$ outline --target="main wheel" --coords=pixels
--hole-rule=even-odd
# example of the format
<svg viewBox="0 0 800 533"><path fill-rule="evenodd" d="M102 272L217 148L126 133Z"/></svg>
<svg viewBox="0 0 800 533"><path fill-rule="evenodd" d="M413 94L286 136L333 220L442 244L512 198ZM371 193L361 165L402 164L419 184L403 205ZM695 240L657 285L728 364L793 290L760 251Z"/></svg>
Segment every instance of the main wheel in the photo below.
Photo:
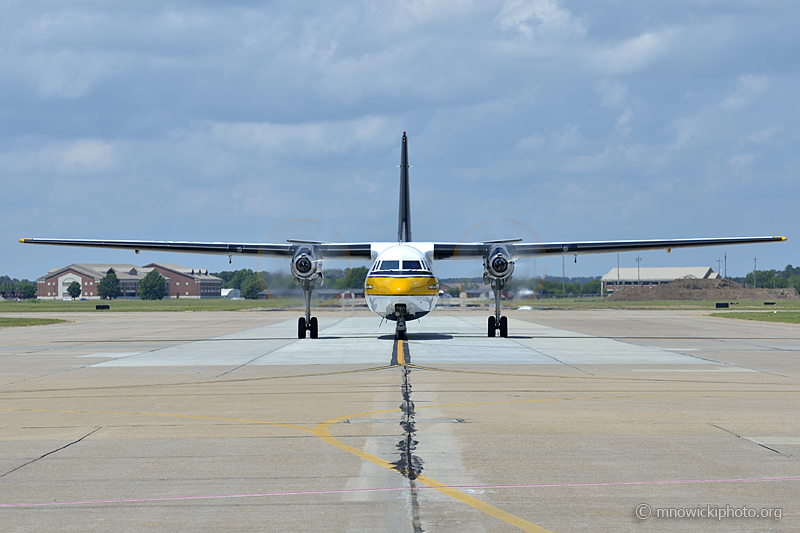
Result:
<svg viewBox="0 0 800 533"><path fill-rule="evenodd" d="M298 338L303 339L306 337L306 322L304 317L300 317L298 320Z"/></svg>
<svg viewBox="0 0 800 533"><path fill-rule="evenodd" d="M496 321L495 316L490 316L488 319L488 337L495 337L496 335Z"/></svg>
<svg viewBox="0 0 800 533"><path fill-rule="evenodd" d="M318 321L316 317L311 317L310 322L310 336L313 340L314 339L318 338Z"/></svg>
<svg viewBox="0 0 800 533"><path fill-rule="evenodd" d="M500 336L503 337L508 337L508 329L507 318L503 315L500 320Z"/></svg>

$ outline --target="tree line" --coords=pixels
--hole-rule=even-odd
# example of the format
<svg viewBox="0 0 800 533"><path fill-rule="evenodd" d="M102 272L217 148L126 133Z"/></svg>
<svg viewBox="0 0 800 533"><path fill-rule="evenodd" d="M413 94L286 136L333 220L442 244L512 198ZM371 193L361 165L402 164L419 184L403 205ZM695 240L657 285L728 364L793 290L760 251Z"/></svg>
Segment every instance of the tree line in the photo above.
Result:
<svg viewBox="0 0 800 533"><path fill-rule="evenodd" d="M296 288L295 277L289 273L277 270L272 272L268 271L256 272L250 269L239 269L241 270L216 272L209 274L223 280L223 288L237 289L241 291L241 297L247 299L256 299L262 290ZM323 269L324 287L340 290L363 288L366 277L369 270L366 266L342 269Z"/></svg>
<svg viewBox="0 0 800 533"><path fill-rule="evenodd" d="M505 285L505 291L519 294L529 290L531 295L558 296L584 295L601 294L601 282L599 278L584 277L570 278L565 278L562 284L562 279L548 276L544 278L528 278L516 276L512 276L511 280ZM461 291L478 288L482 281L478 278L451 278L439 280L441 283L449 286L446 292L454 297L458 297Z"/></svg>
<svg viewBox="0 0 800 533"><path fill-rule="evenodd" d="M793 267L790 263L782 271L776 270L757 270L748 274L744 277L733 277L732 280L739 283L743 283L749 288L784 288L793 287L800 292L800 267Z"/></svg>
<svg viewBox="0 0 800 533"><path fill-rule="evenodd" d="M25 279L21 280L4 275L0 277L0 292L6 293L6 294L13 291L18 294L22 294L24 299L30 299L35 297L36 293L36 283Z"/></svg>

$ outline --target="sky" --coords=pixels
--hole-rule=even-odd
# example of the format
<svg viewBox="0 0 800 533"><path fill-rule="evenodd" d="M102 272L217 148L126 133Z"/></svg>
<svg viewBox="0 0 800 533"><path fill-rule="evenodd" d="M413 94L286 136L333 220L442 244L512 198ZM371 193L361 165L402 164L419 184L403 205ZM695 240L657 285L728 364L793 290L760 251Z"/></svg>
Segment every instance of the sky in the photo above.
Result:
<svg viewBox="0 0 800 533"><path fill-rule="evenodd" d="M288 262L224 257L20 245L22 237L250 242L284 242L287 238L356 242L389 241L396 237L401 132L408 131L414 241L473 241L521 237L527 242L786 235L786 243L619 254L622 267L649 266L711 266L726 255L729 276L741 276L752 270L800 264L798 199L800 162L800 4L791 1L677 0L672 2L519 0L373 2L255 1L0 1L0 275L32 279L70 263L174 263L215 271L242 268L288 270ZM600 276L617 265L616 253L566 259L565 276ZM519 275L562 275L562 258L519 261ZM481 262L437 262L438 276L481 276ZM328 262L325 267L344 268L348 263Z"/></svg>

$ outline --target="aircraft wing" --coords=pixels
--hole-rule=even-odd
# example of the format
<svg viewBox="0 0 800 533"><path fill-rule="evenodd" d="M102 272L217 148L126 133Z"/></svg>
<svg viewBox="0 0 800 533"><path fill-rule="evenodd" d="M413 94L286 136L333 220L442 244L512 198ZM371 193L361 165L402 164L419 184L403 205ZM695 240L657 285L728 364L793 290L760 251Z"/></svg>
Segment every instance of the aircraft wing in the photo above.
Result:
<svg viewBox="0 0 800 533"><path fill-rule="evenodd" d="M434 243L434 260L461 259L474 259L487 257L493 248L504 245L512 259L545 256L575 255L652 250L700 247L786 241L786 237L776 236L766 236L762 237L703 238L685 239L596 241L556 242L542 243L517 243L512 240L481 243Z"/></svg>
<svg viewBox="0 0 800 533"><path fill-rule="evenodd" d="M195 242L187 241L157 241L66 239L22 238L20 242L26 244L35 244L65 246L122 249L138 251L143 250L149 251L172 252L217 255L256 256L272 258L291 258L302 245L312 245L319 259L344 259L367 260L371 259L371 243L323 243L304 241L292 241L286 244L256 243Z"/></svg>
<svg viewBox="0 0 800 533"><path fill-rule="evenodd" d="M433 245L433 260L484 259L497 247L505 247L511 260L548 255L555 256L621 252L743 244L786 241L786 237L774 236L759 237L706 238L684 239L596 241L584 241L537 243L522 243L517 240L493 241L481 243L426 243L426 247ZM153 251L235 256L256 256L272 258L291 258L303 247L312 247L318 259L361 260L371 260L373 246L388 245L392 243L326 243L307 241L291 241L286 244L262 243L234 243L212 242L115 240L63 239L25 238L19 241L25 244L35 244Z"/></svg>

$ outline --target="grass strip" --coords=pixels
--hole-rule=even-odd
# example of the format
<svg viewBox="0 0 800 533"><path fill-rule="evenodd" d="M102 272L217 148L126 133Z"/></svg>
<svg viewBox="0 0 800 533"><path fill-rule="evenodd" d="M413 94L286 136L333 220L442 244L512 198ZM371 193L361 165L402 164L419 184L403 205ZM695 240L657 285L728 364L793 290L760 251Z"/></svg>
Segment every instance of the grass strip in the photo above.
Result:
<svg viewBox="0 0 800 533"><path fill-rule="evenodd" d="M0 317L0 327L12 327L27 326L42 325L66 322L66 320L45 318L24 318Z"/></svg>
<svg viewBox="0 0 800 533"><path fill-rule="evenodd" d="M710 316L733 319L761 321L767 322L790 323L800 324L800 312L796 311L769 311L765 312L739 312L717 313L710 314Z"/></svg>
<svg viewBox="0 0 800 533"><path fill-rule="evenodd" d="M101 313L116 312L182 312L205 311L236 311L250 309L259 309L282 308L303 305L302 299L241 300L221 299L172 299L150 300L128 299L71 301L51 300L30 300L18 302L14 301L0 302L0 313L63 312L97 312ZM110 305L110 310L97 310L96 305Z"/></svg>

